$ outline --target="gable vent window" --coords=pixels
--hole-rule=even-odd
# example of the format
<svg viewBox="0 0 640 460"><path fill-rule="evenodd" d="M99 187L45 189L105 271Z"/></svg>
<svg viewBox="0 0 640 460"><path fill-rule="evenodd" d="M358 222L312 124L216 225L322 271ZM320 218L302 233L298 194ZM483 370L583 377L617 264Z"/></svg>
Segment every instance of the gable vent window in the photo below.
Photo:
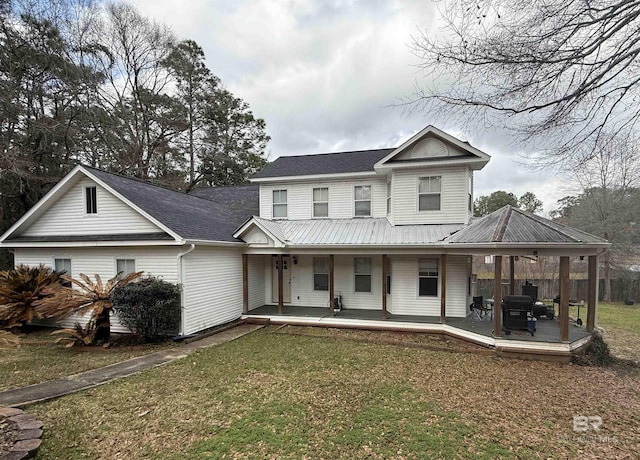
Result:
<svg viewBox="0 0 640 460"><path fill-rule="evenodd" d="M273 190L273 218L287 218L287 190Z"/></svg>
<svg viewBox="0 0 640 460"><path fill-rule="evenodd" d="M86 214L97 214L97 191L95 186L85 187L86 209Z"/></svg>
<svg viewBox="0 0 640 460"><path fill-rule="evenodd" d="M354 186L355 217L367 217L371 216L371 185L365 185L363 186Z"/></svg>
<svg viewBox="0 0 640 460"><path fill-rule="evenodd" d="M441 208L441 176L433 176L431 177L424 177L419 179L418 202L418 207L419 211L439 211Z"/></svg>
<svg viewBox="0 0 640 460"><path fill-rule="evenodd" d="M313 188L313 217L328 217L328 210L329 192L329 188Z"/></svg>

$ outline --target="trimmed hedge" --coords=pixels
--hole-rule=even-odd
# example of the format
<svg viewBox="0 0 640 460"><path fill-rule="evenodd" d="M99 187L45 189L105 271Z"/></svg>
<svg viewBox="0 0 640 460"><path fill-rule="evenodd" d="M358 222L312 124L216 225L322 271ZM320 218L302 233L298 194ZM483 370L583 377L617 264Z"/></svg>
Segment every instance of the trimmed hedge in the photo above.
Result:
<svg viewBox="0 0 640 460"><path fill-rule="evenodd" d="M181 312L181 299L179 286L154 278L147 278L137 282L128 284L115 290L111 295L114 310L117 314L121 323L148 341L158 341L177 334L180 322Z"/></svg>

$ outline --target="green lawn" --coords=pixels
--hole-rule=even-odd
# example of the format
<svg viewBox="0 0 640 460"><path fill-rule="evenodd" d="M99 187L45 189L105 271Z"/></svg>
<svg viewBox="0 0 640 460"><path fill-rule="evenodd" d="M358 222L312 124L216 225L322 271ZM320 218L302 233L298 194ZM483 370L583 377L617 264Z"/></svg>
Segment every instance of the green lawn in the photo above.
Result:
<svg viewBox="0 0 640 460"><path fill-rule="evenodd" d="M0 391L12 388L41 382L108 365L158 350L163 347L174 345L168 344L149 346L103 348L99 347L81 347L68 349L61 345L53 343L59 336L51 336L52 329L45 328L20 335L20 345L16 347L4 347L0 349Z"/></svg>
<svg viewBox="0 0 640 460"><path fill-rule="evenodd" d="M29 409L45 423L44 443L39 453L39 459L123 458L194 459L241 458L486 458L619 458L637 447L640 403L639 374L608 369L501 359L453 341L416 334L269 327L224 345L213 347L167 365ZM598 415L604 420L599 435L617 438L615 443L583 441L572 430L573 415Z"/></svg>
<svg viewBox="0 0 640 460"><path fill-rule="evenodd" d="M602 302L598 304L597 321L597 325L603 328L606 332L605 339L609 344L613 354L622 358L640 361L640 305L629 306L617 303L606 303ZM586 306L580 309L580 315L584 323L586 323ZM571 307L570 312L571 317L576 318L577 311L577 307Z"/></svg>

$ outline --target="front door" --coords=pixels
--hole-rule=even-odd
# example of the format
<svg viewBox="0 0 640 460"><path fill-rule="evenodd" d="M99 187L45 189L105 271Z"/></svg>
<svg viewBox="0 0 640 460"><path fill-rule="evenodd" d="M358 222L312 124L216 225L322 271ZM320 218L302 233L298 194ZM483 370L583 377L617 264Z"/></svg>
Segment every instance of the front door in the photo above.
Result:
<svg viewBox="0 0 640 460"><path fill-rule="evenodd" d="M283 303L291 303L291 272L290 267L291 261L291 257L283 257ZM272 303L278 303L278 280L277 257L272 257Z"/></svg>

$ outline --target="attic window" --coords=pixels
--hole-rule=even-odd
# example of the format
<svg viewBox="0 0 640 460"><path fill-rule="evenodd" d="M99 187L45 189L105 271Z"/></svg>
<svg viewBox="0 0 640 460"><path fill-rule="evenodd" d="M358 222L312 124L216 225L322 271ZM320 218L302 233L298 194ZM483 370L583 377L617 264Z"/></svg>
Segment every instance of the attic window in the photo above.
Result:
<svg viewBox="0 0 640 460"><path fill-rule="evenodd" d="M90 186L85 188L86 208L86 214L97 214L97 191L95 186Z"/></svg>
<svg viewBox="0 0 640 460"><path fill-rule="evenodd" d="M420 141L412 148L410 156L412 158L431 158L446 157L449 155L449 151L445 143L436 138L428 138Z"/></svg>

